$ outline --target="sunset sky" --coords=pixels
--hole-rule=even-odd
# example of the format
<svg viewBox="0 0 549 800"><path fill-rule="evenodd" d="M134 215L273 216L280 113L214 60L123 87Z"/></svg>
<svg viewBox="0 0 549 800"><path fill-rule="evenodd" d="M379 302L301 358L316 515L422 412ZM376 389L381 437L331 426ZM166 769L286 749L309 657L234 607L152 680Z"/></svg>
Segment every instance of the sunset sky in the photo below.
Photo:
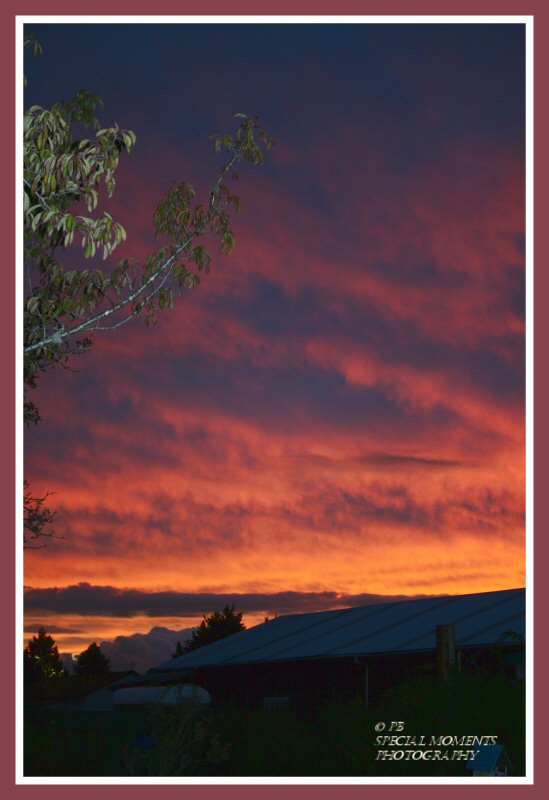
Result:
<svg viewBox="0 0 549 800"><path fill-rule="evenodd" d="M115 195L102 206L127 228L128 240L111 258L144 257L156 247L151 216L172 181L189 180L204 203L221 163L207 136L235 129L234 112L255 113L276 142L262 169L243 168L237 186L244 210L234 221L237 245L228 257L213 243L213 269L197 291L184 292L151 330L138 320L112 333L97 334L91 353L69 363L76 370L44 372L33 395L44 421L25 432L26 473L36 495L50 490L59 541L25 555L26 637L43 624L64 651L78 653L89 644L163 627L177 632L233 601L249 627L269 615L365 604L374 600L507 589L524 585L524 357L525 315L524 228L524 26L516 24L307 24L233 24L92 25L54 24L29 26L44 47L44 55L26 63L26 104L51 105L85 87L103 97L102 125L116 123L137 133L136 150L121 160Z"/></svg>

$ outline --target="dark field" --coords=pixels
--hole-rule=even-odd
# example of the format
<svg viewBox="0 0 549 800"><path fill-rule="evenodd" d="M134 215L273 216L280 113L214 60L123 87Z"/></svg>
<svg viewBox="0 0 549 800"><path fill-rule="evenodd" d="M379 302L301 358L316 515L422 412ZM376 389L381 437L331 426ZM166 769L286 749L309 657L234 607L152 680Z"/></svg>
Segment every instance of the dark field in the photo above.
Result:
<svg viewBox="0 0 549 800"><path fill-rule="evenodd" d="M25 776L33 776L325 776L468 776L464 761L376 761L380 748L376 743L376 722L404 721L404 734L412 736L481 735L497 736L498 744L504 744L515 776L525 773L524 686L495 678L485 679L461 677L451 686L429 679L400 686L377 709L367 709L360 703L341 705L333 703L313 711L287 709L271 710L230 707L215 709L128 707L110 712L28 710L25 716Z"/></svg>

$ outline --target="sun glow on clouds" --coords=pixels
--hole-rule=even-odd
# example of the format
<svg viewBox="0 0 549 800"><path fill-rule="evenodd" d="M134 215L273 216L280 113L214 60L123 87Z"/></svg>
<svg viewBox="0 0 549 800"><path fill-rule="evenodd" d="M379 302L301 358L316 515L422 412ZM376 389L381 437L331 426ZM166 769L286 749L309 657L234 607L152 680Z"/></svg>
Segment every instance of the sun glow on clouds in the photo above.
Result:
<svg viewBox="0 0 549 800"><path fill-rule="evenodd" d="M231 258L216 258L213 270L196 292L185 293L151 331L138 323L98 338L91 354L77 364L80 372L41 375L35 398L45 420L27 436L27 473L37 492L53 490L57 532L67 537L26 559L26 585L42 588L78 583L153 591L230 593L325 592L386 595L449 594L510 588L524 584L524 338L523 169L521 151L499 128L476 132L474 107L469 130L458 139L441 124L455 115L454 105L437 93L437 115L414 118L413 158L399 155L393 134L387 140L381 123L370 122L367 136L336 114L321 131L299 136L281 111L277 145L264 171L242 179L243 215L236 220L237 245ZM125 166L114 198L130 234L124 255L145 255L153 246L149 221L159 197L151 152L145 151L134 171L131 160ZM177 617L66 618L66 624L107 637L160 625L177 629L197 623L201 614ZM203 156L155 139L150 133L150 147L161 147L175 174ZM248 625L270 611L268 601L249 615ZM390 111L402 125L410 108Z"/></svg>

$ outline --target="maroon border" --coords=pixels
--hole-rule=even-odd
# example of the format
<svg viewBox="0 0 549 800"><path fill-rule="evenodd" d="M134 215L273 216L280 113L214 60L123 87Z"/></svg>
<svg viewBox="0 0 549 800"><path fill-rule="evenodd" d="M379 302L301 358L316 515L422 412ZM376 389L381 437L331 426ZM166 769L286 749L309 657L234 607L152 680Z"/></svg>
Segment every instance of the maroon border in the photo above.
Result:
<svg viewBox="0 0 549 800"><path fill-rule="evenodd" d="M544 760L544 712L547 707L547 690L543 667L549 650L543 629L544 610L548 597L543 572L548 547L543 525L547 518L547 460L548 426L546 414L549 377L545 368L544 347L548 315L544 306L549 294L549 279L543 256L547 257L547 220L549 212L547 187L548 161L543 142L549 141L546 77L549 73L549 48L548 35L549 3L545 0L470 0L466 2L431 0L338 0L282 0L260 4L251 0L235 0L230 5L230 14L317 14L444 15L460 14L485 15L534 15L535 111L535 174L539 177L535 184L535 261L536 265L534 301L535 366L535 473L534 477L535 569L535 655L537 670L535 685L535 785L505 785L504 793L509 797L547 793L548 782ZM14 467L15 441L15 398L13 389L15 369L15 269L15 246L14 171L15 133L14 118L7 112L0 130L3 184L2 207L5 231L9 231L4 247L7 255L4 266L4 311L1 318L3 348L8 355L9 375L6 389L0 394L2 458L0 465L3 515L2 569L4 573L0 584L8 619L15 617L15 480ZM74 15L91 12L96 15L165 14L197 14L212 15L229 13L227 0L206 0L199 4L183 0L96 0L93 6L83 7L67 0L52 2L6 0L1 7L2 94L6 109L15 109L15 15ZM357 798L370 791L389 799L405 793L407 797L423 799L441 792L440 785L402 785L331 786L228 785L168 786L102 785L101 795L121 799L146 798L159 789L172 796L198 797L202 800L221 797L231 800L260 795L268 800L275 797L326 798L342 792L349 798ZM97 786L15 785L15 693L15 668L12 636L7 635L5 646L5 657L0 661L5 697L0 754L0 778L3 797L27 798L37 794L44 800L70 796L76 791L80 797L90 797L99 790ZM474 783L467 787L468 798L495 797L501 786ZM441 790L455 798L466 789L463 785L447 785Z"/></svg>

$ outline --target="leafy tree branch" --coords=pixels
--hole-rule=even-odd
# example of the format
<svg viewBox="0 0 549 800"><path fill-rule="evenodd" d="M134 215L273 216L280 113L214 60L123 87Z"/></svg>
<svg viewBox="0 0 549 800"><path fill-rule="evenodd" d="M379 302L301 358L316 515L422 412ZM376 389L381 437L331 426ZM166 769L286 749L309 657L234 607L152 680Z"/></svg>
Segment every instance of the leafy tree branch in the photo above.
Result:
<svg viewBox="0 0 549 800"><path fill-rule="evenodd" d="M207 236L218 237L223 254L230 254L235 241L229 211L231 206L240 211L240 200L224 183L227 176L237 177L236 167L241 160L257 166L264 162L264 153L273 143L253 115L235 114L240 123L235 135L213 135L215 151L225 150L228 157L210 191L208 205L193 204L197 192L188 182L175 183L158 206L153 217L156 234L167 238L170 243L147 256L138 276L137 263L125 258L112 271L65 269L56 256L57 249L65 250L79 237L85 258L92 258L100 248L105 260L126 237L125 229L106 212L97 217L75 213L74 205L84 203L90 215L96 210L102 184L111 197L115 186L114 173L123 150L130 152L136 141L135 133L115 127L98 130L94 139L72 140L71 126L77 122L98 125L94 112L100 98L82 91L70 103L59 104L48 111L34 105L25 115L25 170L24 174L25 258L37 279L25 299L24 320L25 381L27 386L34 387L38 371L49 365L64 365L69 355L84 352L91 346L90 334L98 330L112 330L140 315L148 325L154 322L158 309L173 308L174 294L199 285L201 272L209 272L211 254L202 241Z"/></svg>
<svg viewBox="0 0 549 800"><path fill-rule="evenodd" d="M226 186L226 178L238 178L237 166L243 161L255 166L263 164L265 151L274 143L253 115L234 114L238 127L233 135L213 134L215 153L224 152L227 158L211 188L206 205L195 203L195 187L184 181L173 184L155 210L153 221L157 237L168 241L138 265L134 259L124 259L108 269L84 269L74 266L74 248L80 245L85 260L100 254L105 261L126 238L126 230L106 211L97 211L101 194L112 197L116 184L116 170L123 152L130 154L137 140L134 132L115 126L101 128L95 112L103 105L99 96L82 89L69 101L59 102L47 110L35 104L25 112L23 124L24 256L26 294L24 300L24 388L34 389L39 373L50 366L67 367L68 357L88 352L95 331L114 330L139 316L149 325L156 321L157 310L172 309L176 293L199 286L202 273L208 273L212 257L204 241L216 237L224 254L231 253L235 240L229 211L240 211L240 199ZM56 538L51 526L55 515L45 504L49 493L42 497L34 497L25 481L24 504L24 547L38 550L44 538ZM24 424L37 424L41 419L38 407L24 396ZM43 48L31 34L23 42L37 57Z"/></svg>

